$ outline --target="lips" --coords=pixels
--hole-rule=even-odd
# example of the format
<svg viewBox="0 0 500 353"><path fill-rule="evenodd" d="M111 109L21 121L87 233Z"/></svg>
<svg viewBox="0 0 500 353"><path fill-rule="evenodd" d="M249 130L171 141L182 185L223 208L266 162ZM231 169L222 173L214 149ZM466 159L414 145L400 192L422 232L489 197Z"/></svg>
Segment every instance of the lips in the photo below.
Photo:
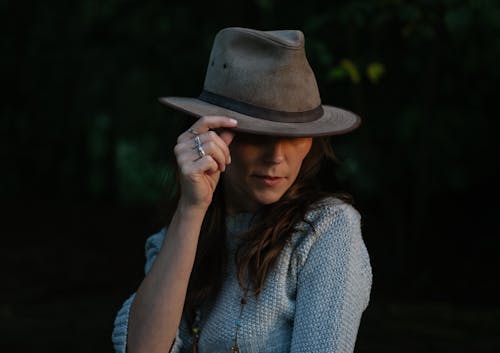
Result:
<svg viewBox="0 0 500 353"><path fill-rule="evenodd" d="M268 186L274 186L278 184L283 180L284 180L284 177L279 177L268 175L254 175L255 178L261 183Z"/></svg>

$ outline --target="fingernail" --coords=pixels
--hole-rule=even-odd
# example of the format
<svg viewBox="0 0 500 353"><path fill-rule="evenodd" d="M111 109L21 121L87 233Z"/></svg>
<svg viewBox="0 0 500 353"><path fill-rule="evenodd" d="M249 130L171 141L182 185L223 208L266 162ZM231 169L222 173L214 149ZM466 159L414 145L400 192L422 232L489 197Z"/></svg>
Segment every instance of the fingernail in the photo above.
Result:
<svg viewBox="0 0 500 353"><path fill-rule="evenodd" d="M236 120L232 118L229 119L230 123L235 124L239 123L236 121L238 120Z"/></svg>

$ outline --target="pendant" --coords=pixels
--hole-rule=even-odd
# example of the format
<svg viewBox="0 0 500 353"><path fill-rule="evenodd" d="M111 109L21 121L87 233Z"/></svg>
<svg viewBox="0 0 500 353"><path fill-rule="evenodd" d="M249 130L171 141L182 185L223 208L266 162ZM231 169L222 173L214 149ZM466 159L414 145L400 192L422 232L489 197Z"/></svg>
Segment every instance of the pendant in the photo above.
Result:
<svg viewBox="0 0 500 353"><path fill-rule="evenodd" d="M236 344L232 346L232 352L240 352L239 348L240 347Z"/></svg>

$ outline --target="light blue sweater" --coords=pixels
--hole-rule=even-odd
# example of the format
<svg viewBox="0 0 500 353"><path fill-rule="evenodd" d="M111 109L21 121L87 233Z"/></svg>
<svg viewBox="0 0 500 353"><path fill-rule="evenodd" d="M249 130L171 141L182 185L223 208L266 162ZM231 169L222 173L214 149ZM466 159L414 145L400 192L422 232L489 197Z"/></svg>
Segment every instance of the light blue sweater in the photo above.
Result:
<svg viewBox="0 0 500 353"><path fill-rule="evenodd" d="M241 353L290 353L327 352L344 353L353 352L361 316L369 301L372 279L369 257L361 235L360 215L353 207L336 199L331 198L323 201L321 208L308 213L307 218L314 224L315 232L305 223L300 225L300 230L293 235L280 254L275 267L269 274L263 290L258 298L251 296L243 310L238 340ZM234 261L234 253L238 243L238 235L248 228L252 214L239 214L227 218L227 242L229 254L228 274L216 302L209 308L202 308L199 353L216 353L231 352L235 331L235 321L239 316L242 291L237 282ZM135 298L135 293L124 302L115 319L112 339L116 353L125 353L130 305ZM147 274L162 245L165 234L165 228L147 239L145 273ZM191 353L192 337L183 318L180 324L172 353Z"/></svg>

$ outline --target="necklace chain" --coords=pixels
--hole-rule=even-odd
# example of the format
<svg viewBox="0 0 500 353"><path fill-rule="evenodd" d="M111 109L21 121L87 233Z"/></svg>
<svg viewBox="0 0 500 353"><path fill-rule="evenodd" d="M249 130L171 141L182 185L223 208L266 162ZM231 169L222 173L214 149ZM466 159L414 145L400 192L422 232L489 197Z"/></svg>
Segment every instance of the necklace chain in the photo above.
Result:
<svg viewBox="0 0 500 353"><path fill-rule="evenodd" d="M247 303L247 294L248 290L246 287L243 292L243 296L241 297L240 304L240 309L238 318L235 321L235 333L232 347L231 348L231 352L238 353L240 352L238 341L238 336L241 326L241 320L244 308ZM192 353L198 353L198 344L201 332L201 309L198 307L195 312L195 318L192 327L191 331L193 335L193 340Z"/></svg>

